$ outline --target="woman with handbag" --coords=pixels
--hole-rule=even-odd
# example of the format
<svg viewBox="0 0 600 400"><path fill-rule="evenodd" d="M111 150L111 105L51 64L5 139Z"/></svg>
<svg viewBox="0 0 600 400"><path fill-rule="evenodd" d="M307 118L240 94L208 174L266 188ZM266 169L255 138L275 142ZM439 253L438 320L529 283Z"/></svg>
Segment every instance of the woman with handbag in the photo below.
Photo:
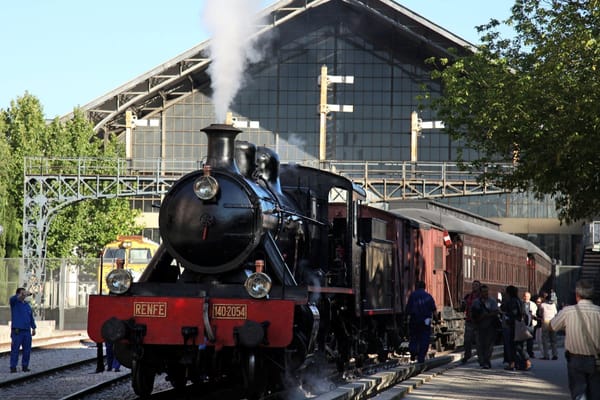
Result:
<svg viewBox="0 0 600 400"><path fill-rule="evenodd" d="M508 341L509 347L506 352L508 357L508 364L504 369L511 370L529 370L531 367L531 362L528 355L525 350L524 345L527 338L515 334L523 331L514 329L517 326L523 326L524 312L524 306L518 294L518 288L512 285L506 287L505 293L508 298L502 304L501 308L505 316L508 328Z"/></svg>

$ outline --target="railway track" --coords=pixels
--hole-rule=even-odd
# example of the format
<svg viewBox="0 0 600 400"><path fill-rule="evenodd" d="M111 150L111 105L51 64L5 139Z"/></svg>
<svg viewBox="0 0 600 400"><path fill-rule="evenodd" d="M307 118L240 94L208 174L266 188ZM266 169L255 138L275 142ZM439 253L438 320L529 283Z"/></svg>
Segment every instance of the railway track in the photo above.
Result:
<svg viewBox="0 0 600 400"><path fill-rule="evenodd" d="M449 364L459 360L461 353L438 353L435 358L430 358L423 364L410 363L403 358L392 359L384 363L378 363L348 370L342 375L337 374L329 375L328 369L318 369L319 374L307 374L303 377L302 384L282 392L274 393L264 396L259 400L297 400L309 398L319 400L346 400L368 398L387 391L401 383L426 380L447 369ZM171 392L156 399L187 399L192 398L202 400L242 400L239 389L231 387L221 388L189 385L185 394L175 394ZM155 399L154 394L151 399Z"/></svg>
<svg viewBox="0 0 600 400"><path fill-rule="evenodd" d="M424 381L447 369L449 364L459 360L461 353L438 353L436 357L429 359L423 364L410 363L402 359L394 359L384 363L379 363L349 370L341 376L328 376L326 371L320 369L321 375L312 374L304 377L301 385L282 392L275 393L262 397L261 400L297 400L310 398L314 400L347 400L368 398L387 391L395 386L404 382L409 385L414 381ZM236 388L213 388L213 390L204 390L205 388L190 385L187 392L183 395L168 397L159 397L157 398L182 399L192 398L202 400L238 400L242 398Z"/></svg>
<svg viewBox="0 0 600 400"><path fill-rule="evenodd" d="M405 359L399 358L383 363L379 363L349 370L342 375L332 373L327 369L317 369L304 375L300 384L286 391L265 396L260 400L296 400L310 398L320 400L327 400L367 398L383 392L403 382L435 375L437 370L460 358L460 354L445 354L437 353L436 357L427 360L425 364L408 363ZM124 367L120 373L113 372L95 373L97 362L95 357L67 363L63 365L37 372L10 374L9 378L0 382L0 390L3 400L21 400L25 392L27 398L42 398L48 400L66 400L83 399L90 400L111 398L128 399L138 399L131 387L131 376L129 370ZM163 374L156 378L155 389L150 399L157 400L168 399L173 400L193 398L203 400L241 400L240 389L232 385L221 387L205 384L189 385L183 393L174 392Z"/></svg>
<svg viewBox="0 0 600 400"><path fill-rule="evenodd" d="M11 374L11 377L0 382L0 388L3 400L16 399L22 399L25 393L26 398L60 399L83 398L81 397L71 397L75 394L83 393L91 387L101 386L128 379L127 373L95 374L96 358L77 361L51 368L35 372Z"/></svg>

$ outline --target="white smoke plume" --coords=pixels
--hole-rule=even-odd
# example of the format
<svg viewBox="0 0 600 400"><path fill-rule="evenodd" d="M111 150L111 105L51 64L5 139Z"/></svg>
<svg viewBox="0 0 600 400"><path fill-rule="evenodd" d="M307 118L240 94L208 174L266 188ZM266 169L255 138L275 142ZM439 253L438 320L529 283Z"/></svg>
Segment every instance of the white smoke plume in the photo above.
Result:
<svg viewBox="0 0 600 400"><path fill-rule="evenodd" d="M259 62L263 55L256 46L256 41L253 35L257 32L259 21L254 18L260 9L261 0L206 0L203 18L206 27L211 35L209 47L210 56L212 61L208 71L211 77L213 93L213 102L218 122L224 122L231 103L239 90L243 85L245 67L249 63Z"/></svg>

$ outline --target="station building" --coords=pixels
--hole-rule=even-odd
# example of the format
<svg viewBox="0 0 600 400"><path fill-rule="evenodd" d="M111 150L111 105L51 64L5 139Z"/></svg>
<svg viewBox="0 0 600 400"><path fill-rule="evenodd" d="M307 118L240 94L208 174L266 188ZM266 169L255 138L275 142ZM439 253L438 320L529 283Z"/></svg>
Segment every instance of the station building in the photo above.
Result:
<svg viewBox="0 0 600 400"><path fill-rule="evenodd" d="M416 144L411 139L411 113L418 110L422 121L435 121L436 117L427 106L426 95L440 96L440 84L431 79L431 66L425 60L430 57L451 57L450 49L473 52L474 46L426 18L402 6L400 0L282 0L263 10L255 38L263 56L259 61L248 65L230 109L236 119L246 124L238 138L272 148L279 153L282 162L316 163L323 154L328 161L398 163L416 159L420 162L456 161L459 145L440 129L431 129L422 133ZM162 159L168 162L201 161L206 153L206 138L201 129L218 122L212 100L210 44L209 39L82 107L101 135L118 135L125 145L127 157L136 160ZM552 199L537 202L532 195L512 193L435 199L501 223L503 231L521 236L533 242L562 264L577 264L581 253L582 224L560 225ZM323 148L320 121L320 87L318 81L324 65L329 75L352 78L353 82L341 82L330 87L326 95L328 104L352 105L352 112L332 112L326 116L325 143ZM158 209L151 207L161 199L151 196L133 199L135 206L145 212L146 236L158 241Z"/></svg>

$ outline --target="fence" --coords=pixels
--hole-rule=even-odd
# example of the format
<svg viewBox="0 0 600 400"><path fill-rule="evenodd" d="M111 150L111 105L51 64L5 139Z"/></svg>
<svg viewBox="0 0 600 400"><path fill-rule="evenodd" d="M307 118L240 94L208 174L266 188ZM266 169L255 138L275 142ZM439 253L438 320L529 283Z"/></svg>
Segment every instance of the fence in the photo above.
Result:
<svg viewBox="0 0 600 400"><path fill-rule="evenodd" d="M88 295L98 293L98 267L101 259L94 258L90 259L68 258L70 259L46 259L44 263L46 270L46 280L43 284L42 295L37 297L41 304L37 305L43 320L54 320L57 329L85 329L87 325L87 317ZM17 288L26 286L25 264L24 259L0 259L0 325L7 324L10 320L9 298L14 295Z"/></svg>

